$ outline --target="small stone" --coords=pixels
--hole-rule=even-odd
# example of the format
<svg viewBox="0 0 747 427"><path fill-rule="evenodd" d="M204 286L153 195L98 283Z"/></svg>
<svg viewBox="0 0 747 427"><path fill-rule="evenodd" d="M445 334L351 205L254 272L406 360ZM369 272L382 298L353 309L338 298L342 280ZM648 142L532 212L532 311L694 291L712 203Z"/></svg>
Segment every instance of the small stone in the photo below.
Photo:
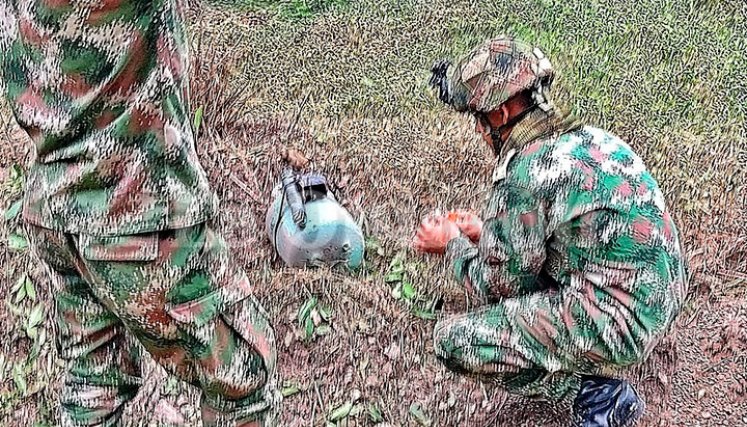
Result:
<svg viewBox="0 0 747 427"><path fill-rule="evenodd" d="M705 395L706 393L705 389L700 389L698 392L698 399L702 399Z"/></svg>
<svg viewBox="0 0 747 427"><path fill-rule="evenodd" d="M456 398L453 392L449 391L449 396L447 400L448 407L451 408L455 406L456 404Z"/></svg>
<svg viewBox="0 0 747 427"><path fill-rule="evenodd" d="M311 313L311 316L314 326L318 326L321 324L322 320L321 316L315 308Z"/></svg>
<svg viewBox="0 0 747 427"><path fill-rule="evenodd" d="M284 338L284 344L287 349L292 343L294 338L294 334L292 331L288 331L290 332L287 332Z"/></svg>
<svg viewBox="0 0 747 427"><path fill-rule="evenodd" d="M393 341L390 345L385 351L385 355L391 359L392 360L396 360L399 358L400 354L400 350L399 345L395 342L397 341Z"/></svg>
<svg viewBox="0 0 747 427"><path fill-rule="evenodd" d="M707 419L709 419L711 417L711 413L707 411L706 411L701 414L702 418Z"/></svg>

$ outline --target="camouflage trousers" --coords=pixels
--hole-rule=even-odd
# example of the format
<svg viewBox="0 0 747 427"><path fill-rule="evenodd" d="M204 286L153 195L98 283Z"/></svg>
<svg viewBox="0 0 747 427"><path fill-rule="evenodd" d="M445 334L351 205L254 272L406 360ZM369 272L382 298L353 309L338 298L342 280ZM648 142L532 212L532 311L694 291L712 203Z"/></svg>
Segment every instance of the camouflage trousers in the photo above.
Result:
<svg viewBox="0 0 747 427"><path fill-rule="evenodd" d="M137 354L127 345L126 334L131 334L172 375L201 389L201 411L204 426L276 426L281 398L277 386L275 337L265 312L252 295L252 288L243 271L232 264L226 244L206 223L191 227L131 236L99 237L66 234L34 226L27 227L34 251L46 267L52 279L55 301L56 340L59 354L67 366L61 397L62 426L117 426L126 403L135 397L141 382Z"/></svg>
<svg viewBox="0 0 747 427"><path fill-rule="evenodd" d="M628 313L623 309L616 311L607 300L603 309L596 307L594 302L583 294L568 290L546 291L509 298L465 314L457 315L439 321L434 330L434 344L437 357L451 370L494 383L513 394L559 402L575 395L579 389L582 375L613 375L621 369L641 362L657 342L659 337L634 336L623 324L627 321L619 315L607 316L609 312Z"/></svg>

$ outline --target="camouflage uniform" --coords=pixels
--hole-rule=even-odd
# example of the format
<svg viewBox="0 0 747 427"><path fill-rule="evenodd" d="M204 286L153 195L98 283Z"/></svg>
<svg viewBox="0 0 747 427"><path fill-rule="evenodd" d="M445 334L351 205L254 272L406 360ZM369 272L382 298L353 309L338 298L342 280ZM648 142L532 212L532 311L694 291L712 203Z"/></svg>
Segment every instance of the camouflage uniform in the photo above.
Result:
<svg viewBox="0 0 747 427"><path fill-rule="evenodd" d="M217 200L197 159L189 115L186 46L180 0L119 0L88 2L73 0L17 0L0 3L0 62L8 99L17 121L34 142L36 156L29 172L23 213L35 251L49 269L55 288L59 354L70 364L63 388L63 425L116 425L123 405L135 395L139 382L135 357L126 350L122 335L128 329L168 371L202 388L204 425L274 425L279 399L276 385L275 344L272 330L243 272L233 265L224 242L210 228L209 221L217 211Z"/></svg>
<svg viewBox="0 0 747 427"><path fill-rule="evenodd" d="M503 147L494 173L492 189L483 213L484 225L478 245L463 237L450 241L447 248L457 280L473 291L486 306L469 313L440 321L434 330L437 357L454 370L489 377L516 394L559 400L579 390L580 374L601 375L641 362L669 329L684 303L687 285L686 267L676 227L666 208L662 192L638 155L622 140L596 127L582 126L551 108L546 111L537 107L515 126ZM472 90L473 98L461 95L462 102L490 104L488 91ZM505 101L505 95L497 95L499 104ZM469 65L458 67L456 73L468 69ZM496 64L493 57L481 63ZM516 49L503 51L516 56ZM459 102L459 93L450 95Z"/></svg>

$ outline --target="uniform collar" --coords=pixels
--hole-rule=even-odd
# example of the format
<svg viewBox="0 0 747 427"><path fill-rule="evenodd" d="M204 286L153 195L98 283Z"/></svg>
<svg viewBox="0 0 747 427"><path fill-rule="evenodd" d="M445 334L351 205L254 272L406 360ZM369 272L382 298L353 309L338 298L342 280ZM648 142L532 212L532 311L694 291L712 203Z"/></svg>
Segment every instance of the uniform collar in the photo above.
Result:
<svg viewBox="0 0 747 427"><path fill-rule="evenodd" d="M500 153L497 153L500 159L504 159L511 151L518 152L534 141L541 138L551 138L580 127L580 124L572 114L566 113L556 109L545 112L538 108L536 108L514 126L509 136L508 140L504 143Z"/></svg>

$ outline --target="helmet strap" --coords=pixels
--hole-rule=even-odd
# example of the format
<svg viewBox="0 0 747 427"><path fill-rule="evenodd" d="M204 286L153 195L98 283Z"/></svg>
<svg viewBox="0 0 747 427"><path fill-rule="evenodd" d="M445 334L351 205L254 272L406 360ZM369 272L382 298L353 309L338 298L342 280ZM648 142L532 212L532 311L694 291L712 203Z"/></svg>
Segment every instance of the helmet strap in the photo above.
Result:
<svg viewBox="0 0 747 427"><path fill-rule="evenodd" d="M513 127L522 120L529 114L540 106L535 103L530 106L518 114L508 120L507 122L496 128L491 127L490 133L494 152L496 156L500 154L502 149L506 142L502 137L503 131L507 128Z"/></svg>

